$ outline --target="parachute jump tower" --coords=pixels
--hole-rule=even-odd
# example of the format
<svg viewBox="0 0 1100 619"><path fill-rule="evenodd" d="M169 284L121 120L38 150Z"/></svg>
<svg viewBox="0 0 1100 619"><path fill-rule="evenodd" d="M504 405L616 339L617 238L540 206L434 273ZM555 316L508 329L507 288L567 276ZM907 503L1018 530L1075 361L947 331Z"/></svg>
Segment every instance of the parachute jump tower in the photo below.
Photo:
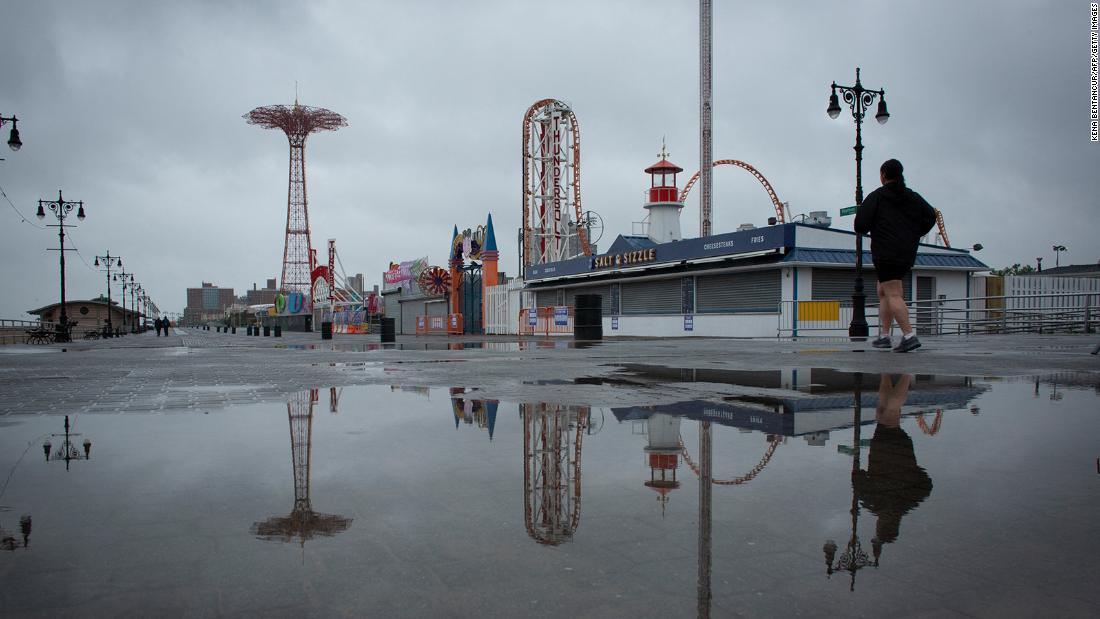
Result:
<svg viewBox="0 0 1100 619"><path fill-rule="evenodd" d="M283 262L281 276L281 290L288 292L299 292L308 296L311 291L312 252L308 211L304 149L306 138L312 133L322 131L333 131L348 125L345 117L326 109L299 105L297 98L292 106L276 105L256 108L244 116L247 122L268 129L280 129L286 134L290 145L290 158L287 215Z"/></svg>

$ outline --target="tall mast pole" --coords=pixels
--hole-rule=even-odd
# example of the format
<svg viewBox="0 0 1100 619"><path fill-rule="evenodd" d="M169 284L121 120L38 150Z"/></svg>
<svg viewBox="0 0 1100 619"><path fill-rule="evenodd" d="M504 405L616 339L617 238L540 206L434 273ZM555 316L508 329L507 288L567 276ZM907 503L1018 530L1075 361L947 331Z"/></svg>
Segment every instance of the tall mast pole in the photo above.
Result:
<svg viewBox="0 0 1100 619"><path fill-rule="evenodd" d="M700 127L700 237L710 236L712 230L711 212L712 208L712 103L711 80L712 58L712 8L710 0L700 0L699 66L700 74L700 99L699 103Z"/></svg>

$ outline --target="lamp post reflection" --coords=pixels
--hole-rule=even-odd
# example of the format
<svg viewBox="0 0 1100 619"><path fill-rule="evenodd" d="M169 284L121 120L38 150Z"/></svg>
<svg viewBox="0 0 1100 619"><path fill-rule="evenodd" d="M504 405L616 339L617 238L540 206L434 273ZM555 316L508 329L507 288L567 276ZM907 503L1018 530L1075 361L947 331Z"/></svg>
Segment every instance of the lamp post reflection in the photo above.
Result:
<svg viewBox="0 0 1100 619"><path fill-rule="evenodd" d="M590 407L539 403L535 404L521 404L520 410L524 425L524 455L525 523L529 536L540 544L557 545L572 538L579 524L581 501L581 460L582 440L588 423Z"/></svg>
<svg viewBox="0 0 1100 619"><path fill-rule="evenodd" d="M14 534L7 531L0 527L0 549L6 550L12 552L18 549L27 549L29 545L29 539L32 527L32 519L30 515L25 515L20 518L20 531L22 538L22 545L20 546Z"/></svg>
<svg viewBox="0 0 1100 619"><path fill-rule="evenodd" d="M861 440L862 374L856 373L855 390L852 466L851 534L844 552L836 559L837 544L829 539L824 546L827 576L839 571L848 571L851 577L849 589L854 591L856 572L867 565L878 567L884 544L896 541L899 535L901 518L929 497L932 489L932 482L926 471L917 464L911 438L900 426L902 407L906 401L912 377L906 373L893 380L889 374L880 375L875 432L869 443L867 470L860 469ZM876 530L872 540L872 557L863 550L858 534L858 522L861 505L876 515Z"/></svg>
<svg viewBox="0 0 1100 619"><path fill-rule="evenodd" d="M287 407L291 441L291 449L294 484L294 507L289 515L272 517L265 521L254 523L250 532L261 539L288 542L297 539L303 547L306 541L318 535L331 537L349 528L352 520L343 516L318 513L312 509L310 494L310 474L312 439L312 425L314 406L318 401L318 389L294 394L287 402Z"/></svg>
<svg viewBox="0 0 1100 619"><path fill-rule="evenodd" d="M66 470L70 469L70 462L74 460L90 459L91 441L86 438L82 444L82 453L73 443L73 439L82 435L71 431L69 417L67 414L64 419L64 433L51 435L50 437L63 439L55 451L49 438L43 445L44 456L47 462L51 460L66 462Z"/></svg>

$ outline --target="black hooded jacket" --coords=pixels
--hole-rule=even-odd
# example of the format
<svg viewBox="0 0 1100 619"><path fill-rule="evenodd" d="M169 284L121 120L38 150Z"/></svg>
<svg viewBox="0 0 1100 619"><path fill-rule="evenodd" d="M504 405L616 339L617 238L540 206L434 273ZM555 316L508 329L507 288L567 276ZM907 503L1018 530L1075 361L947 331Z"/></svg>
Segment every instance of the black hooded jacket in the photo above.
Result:
<svg viewBox="0 0 1100 619"><path fill-rule="evenodd" d="M855 232L871 235L871 253L874 262L888 262L905 264L911 267L914 263L920 238L929 232L936 223L935 210L917 193L899 182L890 182L870 193L859 208L854 223Z"/></svg>

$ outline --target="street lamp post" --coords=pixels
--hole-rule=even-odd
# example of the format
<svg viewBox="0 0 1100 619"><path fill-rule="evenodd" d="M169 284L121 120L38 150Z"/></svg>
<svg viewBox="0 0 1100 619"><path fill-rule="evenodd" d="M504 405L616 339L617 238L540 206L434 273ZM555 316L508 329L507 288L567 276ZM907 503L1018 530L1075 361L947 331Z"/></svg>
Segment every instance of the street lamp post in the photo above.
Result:
<svg viewBox="0 0 1100 619"><path fill-rule="evenodd" d="M851 522L849 539L838 561L836 556L839 548L835 541L831 539L827 540L823 547L825 557L827 578L837 572L844 571L850 573L850 591L854 591L854 585L857 571L868 566L878 567L883 544L876 538L872 539L873 558L863 550L858 533L859 503L853 486L850 509ZM853 485L860 469L862 388L863 372L854 374L853 459L851 473Z"/></svg>
<svg viewBox="0 0 1100 619"><path fill-rule="evenodd" d="M52 434L51 436L57 438L64 438L58 449L51 454L52 445L49 439L43 444L43 449L45 456L47 462L51 460L59 461L63 460L66 464L66 470L69 470L69 465L72 460L90 459L90 452L92 443L89 439L85 439L82 444L83 450L83 454L79 451L73 443L72 438L82 436L77 433L71 433L69 419L67 414L64 421L64 434Z"/></svg>
<svg viewBox="0 0 1100 619"><path fill-rule="evenodd" d="M856 175L855 204L857 212L863 201L861 172L862 154L861 126L867 109L878 98L879 102L875 119L881 124L885 124L889 117L884 97L886 93L881 89L877 90L867 89L862 86L860 79L860 68L857 67L855 86L841 86L833 82L827 112L830 118L836 119L841 111L837 94L838 90L852 112L856 127L855 157L856 163ZM865 310L866 295L864 294L862 235L856 233L856 277L853 295L853 315L849 329L849 336L855 338L866 338L869 332Z"/></svg>
<svg viewBox="0 0 1100 619"><path fill-rule="evenodd" d="M138 323L140 319L140 313L137 302L139 297L139 292L141 289L140 283L131 282L130 288L131 302L131 306L134 311L134 314L131 321L131 333L138 333Z"/></svg>
<svg viewBox="0 0 1100 619"><path fill-rule="evenodd" d="M17 126L18 120L16 116L8 117L4 117L0 114L0 127L6 122L10 122L13 125L9 135L8 146L13 151L17 151L21 148L22 144Z"/></svg>
<svg viewBox="0 0 1100 619"><path fill-rule="evenodd" d="M123 321L120 333L125 334L127 325L126 300L126 291L129 284L128 282L132 282L133 278L132 274L127 273L124 269L120 269L120 273L115 276L116 281L120 281L123 316ZM127 277L129 274L129 281Z"/></svg>
<svg viewBox="0 0 1100 619"><path fill-rule="evenodd" d="M111 315L112 308L111 293L111 266L122 267L122 262L120 256L111 256L108 250L105 256L95 256L95 263L96 268L101 266L100 260L102 259L106 269L107 292L108 308L106 322L106 337L113 337L113 325ZM118 261L112 265L112 258Z"/></svg>
<svg viewBox="0 0 1100 619"><path fill-rule="evenodd" d="M1055 252L1056 258L1056 268L1060 266L1060 262L1059 257L1061 252L1067 251L1066 246L1062 245L1053 245L1051 249Z"/></svg>
<svg viewBox="0 0 1100 619"><path fill-rule="evenodd" d="M73 208L77 208L77 218L82 221L86 218L82 201L65 201L60 189L58 199L54 201L45 201L40 199L36 216L40 219L45 219L45 208L49 208L55 215L59 223L46 225L49 227L59 227L60 259L60 320L57 330L57 341L64 342L69 341L69 325L65 307L66 301L64 244L65 236L64 231L66 218Z"/></svg>

